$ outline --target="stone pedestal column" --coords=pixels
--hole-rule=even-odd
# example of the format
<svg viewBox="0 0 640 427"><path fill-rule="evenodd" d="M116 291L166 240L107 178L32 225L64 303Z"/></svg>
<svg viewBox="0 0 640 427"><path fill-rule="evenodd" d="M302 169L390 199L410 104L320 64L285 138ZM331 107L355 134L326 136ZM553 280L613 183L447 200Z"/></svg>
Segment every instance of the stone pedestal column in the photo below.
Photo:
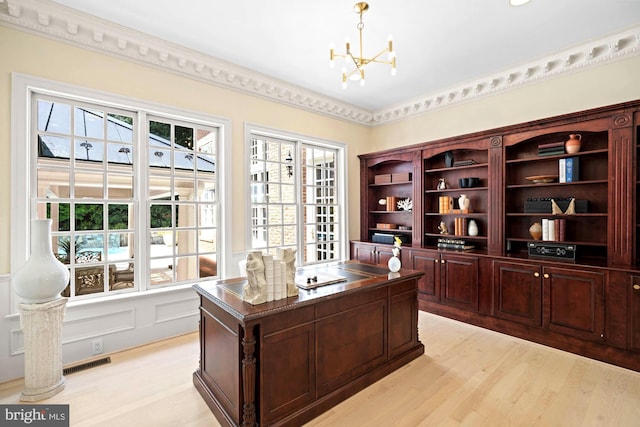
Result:
<svg viewBox="0 0 640 427"><path fill-rule="evenodd" d="M19 400L33 402L45 399L54 395L64 389L64 382L62 362L62 352L61 331L67 298L60 298L50 302L30 304L19 303L20 321L24 336L24 360L25 365L24 388Z"/></svg>

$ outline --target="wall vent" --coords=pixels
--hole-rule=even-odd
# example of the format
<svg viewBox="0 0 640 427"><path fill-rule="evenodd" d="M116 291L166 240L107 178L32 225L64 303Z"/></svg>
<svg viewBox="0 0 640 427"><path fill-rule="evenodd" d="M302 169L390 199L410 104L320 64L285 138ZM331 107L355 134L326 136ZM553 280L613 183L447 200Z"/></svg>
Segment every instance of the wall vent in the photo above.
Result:
<svg viewBox="0 0 640 427"><path fill-rule="evenodd" d="M110 357L105 357L103 358L94 360L83 363L73 366L68 367L63 369L63 375L67 375L106 364L112 363Z"/></svg>

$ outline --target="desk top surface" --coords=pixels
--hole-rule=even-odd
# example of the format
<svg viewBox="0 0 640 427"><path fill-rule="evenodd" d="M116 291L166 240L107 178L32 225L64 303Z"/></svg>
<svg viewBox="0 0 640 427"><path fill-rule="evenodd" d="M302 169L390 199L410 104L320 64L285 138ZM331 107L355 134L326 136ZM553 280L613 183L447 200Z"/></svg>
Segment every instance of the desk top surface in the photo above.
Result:
<svg viewBox="0 0 640 427"><path fill-rule="evenodd" d="M328 284L311 289L298 289L298 295L274 301L253 305L242 300L243 287L247 281L247 277L232 278L200 283L193 286L194 290L203 297L209 300L240 320L245 321L266 316L275 312L296 308L347 293L357 292L366 288L370 288L412 278L417 278L424 273L418 271L403 269L396 273L390 272L385 266L365 264L354 261L348 261L326 266L310 266L296 269L296 282L304 281L306 277L317 275L321 277L338 277L345 279L337 283Z"/></svg>

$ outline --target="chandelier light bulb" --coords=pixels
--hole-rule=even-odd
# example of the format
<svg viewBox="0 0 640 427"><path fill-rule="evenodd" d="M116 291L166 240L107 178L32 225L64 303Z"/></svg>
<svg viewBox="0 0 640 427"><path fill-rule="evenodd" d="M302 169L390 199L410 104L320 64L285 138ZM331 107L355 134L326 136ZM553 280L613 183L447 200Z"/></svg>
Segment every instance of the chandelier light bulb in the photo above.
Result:
<svg viewBox="0 0 640 427"><path fill-rule="evenodd" d="M509 4L512 6L520 6L525 4L529 2L531 0L509 0Z"/></svg>
<svg viewBox="0 0 640 427"><path fill-rule="evenodd" d="M335 61L334 60L335 56L334 47L332 43L330 46L330 64L329 62L330 68L332 68L333 69L335 65Z"/></svg>

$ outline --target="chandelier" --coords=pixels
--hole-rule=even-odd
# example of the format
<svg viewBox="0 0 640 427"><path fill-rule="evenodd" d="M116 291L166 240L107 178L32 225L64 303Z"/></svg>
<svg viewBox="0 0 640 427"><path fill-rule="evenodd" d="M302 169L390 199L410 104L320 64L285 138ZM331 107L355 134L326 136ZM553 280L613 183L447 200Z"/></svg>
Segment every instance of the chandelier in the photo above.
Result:
<svg viewBox="0 0 640 427"><path fill-rule="evenodd" d="M356 54L352 51L350 41L346 40L346 54L339 54L335 52L333 46L330 50L330 66L334 68L334 58L344 58L346 63L342 71L342 87L346 89L348 80L359 80L362 87L365 83L365 66L370 63L379 63L391 65L391 75L396 75L396 57L391 36L389 36L387 47L371 58L365 58L363 55L363 32L364 26L363 19L363 13L369 9L369 5L365 2L357 2L353 8L354 12L359 14L360 20L356 27L359 32L359 49ZM349 72L345 66L352 64L356 67ZM386 59L382 55L387 54Z"/></svg>

